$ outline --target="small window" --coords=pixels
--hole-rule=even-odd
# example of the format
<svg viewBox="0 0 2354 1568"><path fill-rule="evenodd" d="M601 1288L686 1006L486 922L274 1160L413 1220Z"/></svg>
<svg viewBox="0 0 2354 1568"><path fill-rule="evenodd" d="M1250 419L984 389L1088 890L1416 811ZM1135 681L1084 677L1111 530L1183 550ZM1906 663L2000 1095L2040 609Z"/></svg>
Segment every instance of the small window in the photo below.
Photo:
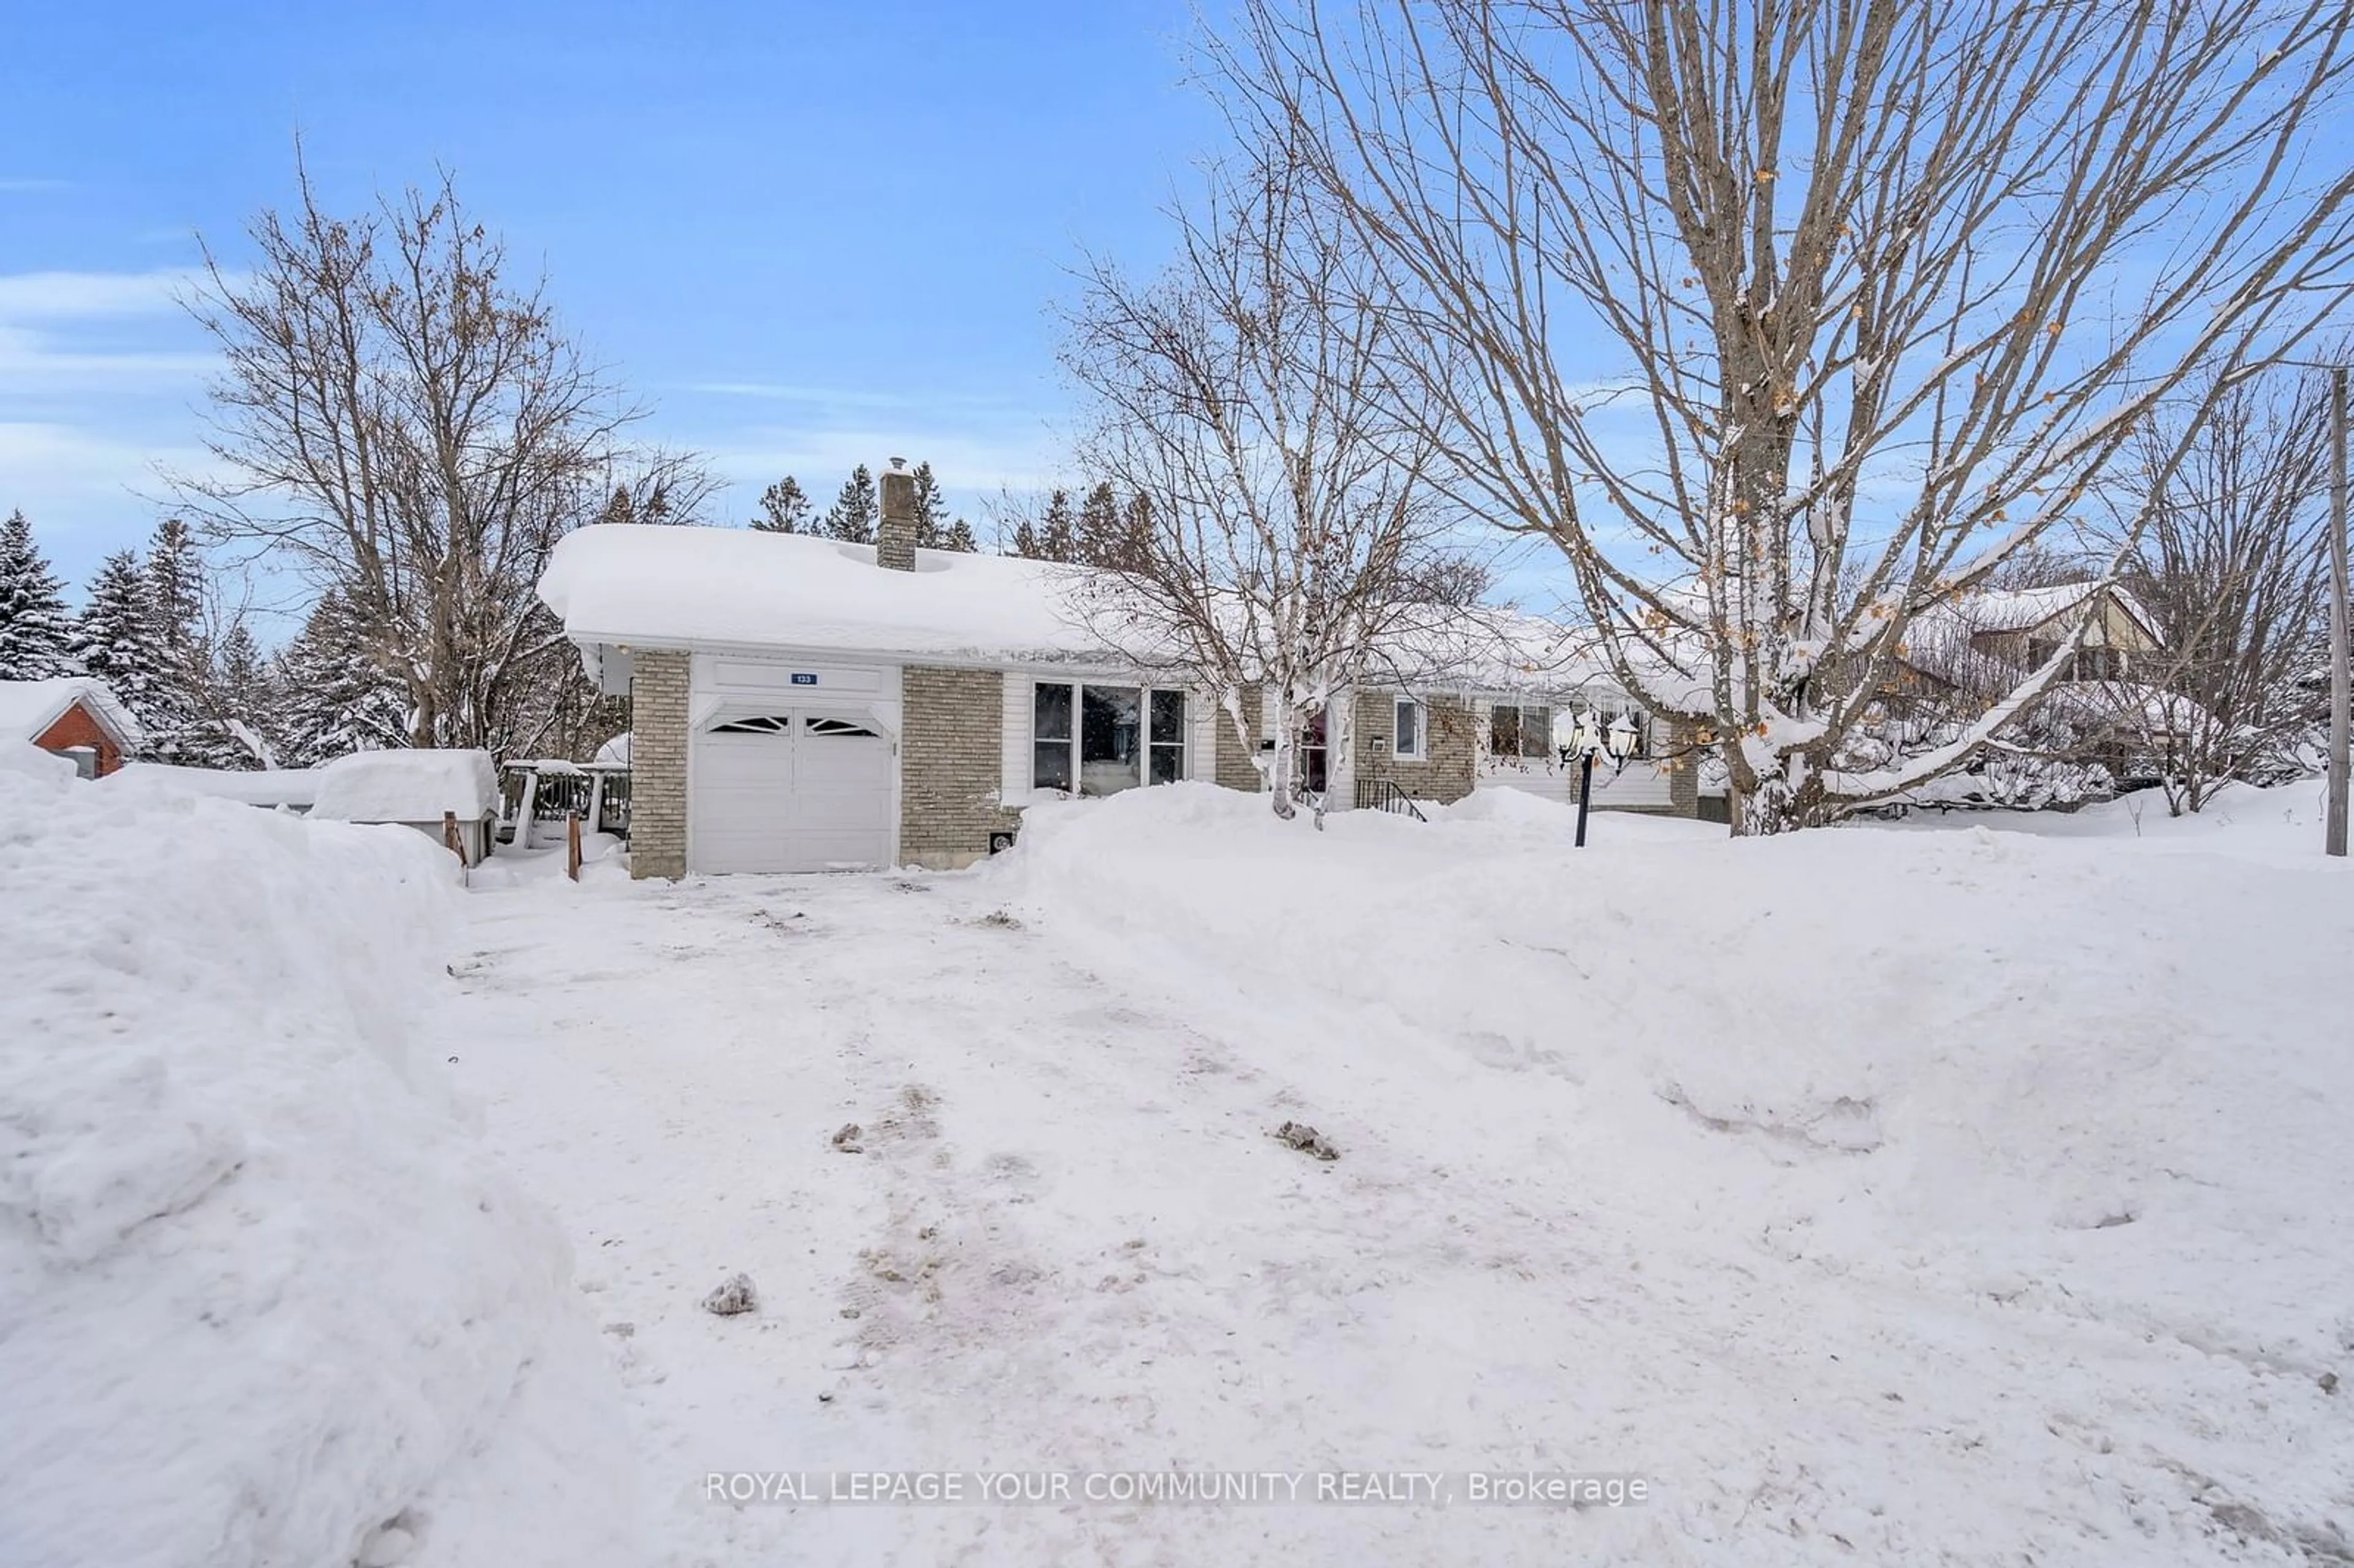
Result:
<svg viewBox="0 0 2354 1568"><path fill-rule="evenodd" d="M1399 698L1394 704L1394 756L1400 760L1422 760L1425 755L1425 715L1422 705L1412 698Z"/></svg>
<svg viewBox="0 0 2354 1568"><path fill-rule="evenodd" d="M1150 692L1149 782L1156 785L1182 780L1184 771L1184 695L1182 691L1162 689Z"/></svg>
<svg viewBox="0 0 2354 1568"><path fill-rule="evenodd" d="M790 715L774 715L753 716L731 720L712 726L712 733L744 735L784 735L790 733Z"/></svg>
<svg viewBox="0 0 2354 1568"><path fill-rule="evenodd" d="M813 737L854 737L879 738L877 732L852 722L835 719L818 717L807 721L805 733Z"/></svg>
<svg viewBox="0 0 2354 1568"><path fill-rule="evenodd" d="M1073 787L1072 758L1074 690L1069 683L1038 683L1034 691L1034 789L1070 792Z"/></svg>
<svg viewBox="0 0 2354 1568"><path fill-rule="evenodd" d="M1549 707L1524 707L1521 709L1520 729L1522 757L1532 758L1548 758L1551 752L1552 712Z"/></svg>
<svg viewBox="0 0 2354 1568"><path fill-rule="evenodd" d="M1516 705L1498 704L1491 710L1490 751L1495 757L1516 757L1521 754L1522 741L1521 711Z"/></svg>

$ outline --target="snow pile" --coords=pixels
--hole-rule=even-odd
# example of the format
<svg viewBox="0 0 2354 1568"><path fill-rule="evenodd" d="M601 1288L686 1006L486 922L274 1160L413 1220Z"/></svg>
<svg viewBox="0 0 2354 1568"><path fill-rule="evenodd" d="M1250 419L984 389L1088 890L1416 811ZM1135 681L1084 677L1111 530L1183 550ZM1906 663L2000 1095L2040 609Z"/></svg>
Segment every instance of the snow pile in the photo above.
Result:
<svg viewBox="0 0 2354 1568"><path fill-rule="evenodd" d="M335 759L322 769L312 814L323 820L361 822L436 823L451 812L461 824L495 813L499 798L496 766L487 751L420 748L364 752Z"/></svg>
<svg viewBox="0 0 2354 1568"><path fill-rule="evenodd" d="M1333 1138L1369 1189L1416 1183L1450 1210L1484 1187L1524 1214L1530 1238L1565 1226L1596 1255L1558 1286L1580 1304L1574 1359L1605 1377L1553 1418L1672 1474L1664 1535L1720 1547L1773 1531L1791 1560L1931 1561L1930 1542L1968 1542L1967 1561L2275 1561L2285 1548L2344 1561L2354 1436L2338 1383L2354 1377L2354 1219L2346 1207L2354 1091L2341 974L2354 938L2354 878L2304 832L2294 862L2263 832L2244 856L2218 825L2137 836L2121 809L2084 820L2078 838L1861 827L1755 842L1685 822L1598 815L1586 850L1570 848L1575 811L1499 790L1417 822L1369 811L1280 824L1258 800L1181 785L1029 811L1018 849L980 874L1061 952L1194 1009L1220 996L1252 1014L1300 1097L1284 1107ZM1700 1410L1691 1371L1724 1356L1736 1375ZM2303 815L2300 804L2248 792L2237 808L2248 821Z"/></svg>
<svg viewBox="0 0 2354 1568"><path fill-rule="evenodd" d="M546 1216L493 1170L441 1090L445 1044L421 1032L456 914L449 857L409 832L329 826L164 790L79 786L0 768L0 1561L13 1565L511 1564L624 1561L609 1543L628 1518L625 1460L592 1338L577 1316L564 1243Z"/></svg>
<svg viewBox="0 0 2354 1568"><path fill-rule="evenodd" d="M237 770L139 762L128 764L108 779L112 787L159 787L258 806L308 807L316 800L323 769L316 768Z"/></svg>

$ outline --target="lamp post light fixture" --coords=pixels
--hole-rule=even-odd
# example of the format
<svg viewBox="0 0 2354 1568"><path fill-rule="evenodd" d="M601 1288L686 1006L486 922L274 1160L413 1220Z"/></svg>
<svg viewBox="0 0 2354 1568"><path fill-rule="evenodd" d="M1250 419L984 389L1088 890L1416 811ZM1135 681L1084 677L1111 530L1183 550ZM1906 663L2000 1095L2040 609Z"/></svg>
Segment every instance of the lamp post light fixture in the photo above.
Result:
<svg viewBox="0 0 2354 1568"><path fill-rule="evenodd" d="M1593 765L1597 754L1606 750L1616 768L1621 768L1634 751L1639 732L1628 715L1623 713L1615 716L1605 733L1591 708L1579 715L1572 736L1572 748L1579 758L1580 776L1577 821L1575 842L1576 847L1585 846Z"/></svg>

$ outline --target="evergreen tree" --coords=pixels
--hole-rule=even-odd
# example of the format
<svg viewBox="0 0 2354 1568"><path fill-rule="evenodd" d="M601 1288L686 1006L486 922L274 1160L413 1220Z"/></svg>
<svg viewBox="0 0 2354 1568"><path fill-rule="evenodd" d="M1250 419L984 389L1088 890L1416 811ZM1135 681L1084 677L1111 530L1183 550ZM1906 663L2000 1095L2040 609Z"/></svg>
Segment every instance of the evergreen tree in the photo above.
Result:
<svg viewBox="0 0 2354 1568"><path fill-rule="evenodd" d="M846 481L823 522L823 532L832 538L858 544L874 544L880 507L875 482L868 468L862 463Z"/></svg>
<svg viewBox="0 0 2354 1568"><path fill-rule="evenodd" d="M1016 524L1012 554L1026 558L1067 563L1077 561L1077 533L1068 491L1058 487L1052 491L1042 516L1034 522L1025 517Z"/></svg>
<svg viewBox="0 0 2354 1568"><path fill-rule="evenodd" d="M928 461L917 462L912 473L912 482L917 547L941 549L947 528L946 504L935 475Z"/></svg>
<svg viewBox="0 0 2354 1568"><path fill-rule="evenodd" d="M789 534L810 533L812 504L794 476L788 474L764 491L760 498L762 515L751 521L750 526L756 530Z"/></svg>
<svg viewBox="0 0 2354 1568"><path fill-rule="evenodd" d="M1121 570L1135 564L1140 552L1148 516L1141 496L1122 505L1109 482L1099 482L1088 492L1081 510L1076 543L1076 558L1084 565Z"/></svg>
<svg viewBox="0 0 2354 1568"><path fill-rule="evenodd" d="M210 655L195 703L196 717L180 737L179 759L198 766L239 770L275 767L283 749L281 694L277 674L241 619L224 635Z"/></svg>
<svg viewBox="0 0 2354 1568"><path fill-rule="evenodd" d="M360 750L398 747L408 744L408 716L399 683L387 676L375 660L359 615L341 589L329 589L314 606L300 635L278 657L272 677L278 694L280 759L284 766L311 767Z"/></svg>
<svg viewBox="0 0 2354 1568"><path fill-rule="evenodd" d="M913 471L917 545L920 548L968 553L977 552L977 543L969 525L960 518L951 521L948 516L945 496L928 461L919 462Z"/></svg>
<svg viewBox="0 0 2354 1568"><path fill-rule="evenodd" d="M1076 542L1077 558L1092 565L1101 565L1105 555L1116 553L1116 543L1122 527L1120 509L1111 483L1099 482L1087 492L1080 508Z"/></svg>
<svg viewBox="0 0 2354 1568"><path fill-rule="evenodd" d="M616 486L606 502L599 510L594 520L596 524L634 524L637 520L635 500L627 486Z"/></svg>
<svg viewBox="0 0 2354 1568"><path fill-rule="evenodd" d="M174 658L192 667L200 662L197 652L204 602L204 569L191 532L180 519L167 518L158 524L152 536L145 567L155 637Z"/></svg>
<svg viewBox="0 0 2354 1568"><path fill-rule="evenodd" d="M0 527L0 680L35 680L78 673L72 652L73 625L64 602L62 588L32 538L30 524L20 511L15 511Z"/></svg>
<svg viewBox="0 0 2354 1568"><path fill-rule="evenodd" d="M108 556L90 583L87 603L76 626L73 652L84 672L101 680L146 732L151 749L164 750L190 718L183 683L157 633L149 577L136 553L123 549Z"/></svg>
<svg viewBox="0 0 2354 1568"><path fill-rule="evenodd" d="M160 522L152 536L144 570L152 641L162 654L160 675L168 691L154 704L158 713L177 713L192 721L206 711L211 662L203 622L206 605L205 567L191 530L176 517ZM152 752L166 761L202 763L206 747L198 736L154 728L147 736Z"/></svg>

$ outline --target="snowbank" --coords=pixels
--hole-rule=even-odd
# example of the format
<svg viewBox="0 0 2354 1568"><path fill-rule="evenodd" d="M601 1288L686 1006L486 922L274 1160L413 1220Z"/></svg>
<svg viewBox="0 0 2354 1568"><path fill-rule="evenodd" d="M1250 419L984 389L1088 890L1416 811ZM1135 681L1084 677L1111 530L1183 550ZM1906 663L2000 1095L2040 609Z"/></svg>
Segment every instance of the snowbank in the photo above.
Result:
<svg viewBox="0 0 2354 1568"><path fill-rule="evenodd" d="M212 768L140 762L128 764L108 779L110 786L172 789L257 806L310 807L317 798L323 768L241 770Z"/></svg>
<svg viewBox="0 0 2354 1568"><path fill-rule="evenodd" d="M1967 1561L2269 1561L2281 1542L2343 1542L2354 1436L2338 1383L2354 1376L2354 1217L2347 1208L2354 1083L2341 975L2354 942L2354 877L2306 838L2292 863L2264 825L2245 855L2220 825L2135 829L2122 808L2072 820L2090 840L1861 827L1755 842L1682 823L1597 816L1588 850L1570 849L1575 813L1498 790L1419 824L1371 811L1280 824L1260 800L1182 785L1030 810L1017 850L979 873L1074 961L1158 989L1174 1007L1227 996L1275 1041L1308 1115L1373 1183L1426 1179L1380 1152L1390 1142L1443 1150L1449 1173L1508 1183L1532 1217L1635 1237L1635 1268L1561 1281L1604 1325L1637 1324L1620 1355L1662 1354L1690 1319L1742 1323L1742 1407L1663 1423L1676 1367L1618 1362L1620 1446L1709 1456L1670 1533L1751 1512L1753 1486L1794 1538L1836 1530L1866 1561L1929 1561L1926 1542L1967 1542ZM2252 792L2238 807L2243 824L2297 813ZM1936 1465L1971 1477L1938 1490Z"/></svg>
<svg viewBox="0 0 2354 1568"><path fill-rule="evenodd" d="M625 1449L596 1347L576 1308L566 1248L550 1221L493 1170L441 1092L443 1044L419 1030L456 916L449 857L416 835L314 823L171 791L82 787L0 768L0 1562L27 1568L223 1568L249 1564L618 1563L629 1512Z"/></svg>
<svg viewBox="0 0 2354 1568"><path fill-rule="evenodd" d="M313 814L322 820L360 822L437 823L449 812L463 824L496 812L499 794L495 764L488 751L419 749L363 752L334 760L323 768Z"/></svg>

